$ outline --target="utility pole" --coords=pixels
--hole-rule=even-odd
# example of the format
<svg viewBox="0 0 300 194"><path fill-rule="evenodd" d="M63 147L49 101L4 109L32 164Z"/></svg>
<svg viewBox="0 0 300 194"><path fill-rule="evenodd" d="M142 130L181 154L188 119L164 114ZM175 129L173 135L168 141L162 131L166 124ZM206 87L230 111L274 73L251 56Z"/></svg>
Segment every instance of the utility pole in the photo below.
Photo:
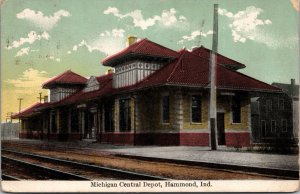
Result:
<svg viewBox="0 0 300 194"><path fill-rule="evenodd" d="M40 92L39 95L40 96L36 98L38 98L40 103L42 102L42 92Z"/></svg>
<svg viewBox="0 0 300 194"><path fill-rule="evenodd" d="M21 111L21 103L23 99L24 98L19 98L16 100L19 100L19 114Z"/></svg>
<svg viewBox="0 0 300 194"><path fill-rule="evenodd" d="M23 99L24 98L18 98L19 102L19 114L21 111L21 103ZM21 119L19 117L19 130L21 130L21 125L20 122L21 124Z"/></svg>
<svg viewBox="0 0 300 194"><path fill-rule="evenodd" d="M211 136L210 134L211 140L211 150L217 150L216 137L217 119L216 121L217 113L217 109L216 88L217 73L216 69L217 59L216 54L218 51L218 4L214 4L214 10L213 31L213 35L212 48L210 64L210 122Z"/></svg>

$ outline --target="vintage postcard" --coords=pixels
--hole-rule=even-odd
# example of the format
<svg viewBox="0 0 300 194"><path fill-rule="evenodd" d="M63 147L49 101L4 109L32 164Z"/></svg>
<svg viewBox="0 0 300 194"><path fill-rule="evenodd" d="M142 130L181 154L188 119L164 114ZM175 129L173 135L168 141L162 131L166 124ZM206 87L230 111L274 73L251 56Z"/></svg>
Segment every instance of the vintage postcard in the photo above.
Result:
<svg viewBox="0 0 300 194"><path fill-rule="evenodd" d="M1 0L1 188L3 192L219 192L293 192L299 189L298 139L299 127L299 41L298 36L299 16L299 0L80 0Z"/></svg>

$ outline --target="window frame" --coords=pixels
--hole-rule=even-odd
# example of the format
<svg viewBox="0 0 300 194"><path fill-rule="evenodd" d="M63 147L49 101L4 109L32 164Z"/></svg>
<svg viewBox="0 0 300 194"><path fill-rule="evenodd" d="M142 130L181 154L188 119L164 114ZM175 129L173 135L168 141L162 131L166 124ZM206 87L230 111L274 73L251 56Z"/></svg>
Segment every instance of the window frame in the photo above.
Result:
<svg viewBox="0 0 300 194"><path fill-rule="evenodd" d="M261 120L260 124L261 134L262 139L263 138L267 137L267 133L266 128L267 130L266 120ZM262 135L262 131L265 131L264 132L264 136ZM264 123L264 130L263 130L263 126L262 123Z"/></svg>
<svg viewBox="0 0 300 194"><path fill-rule="evenodd" d="M160 102L161 110L161 123L164 124L170 124L170 95L168 94L163 94L161 97L161 104ZM164 98L165 98L168 97L168 118L166 119L163 117L165 116L164 109Z"/></svg>
<svg viewBox="0 0 300 194"><path fill-rule="evenodd" d="M279 102L278 107L279 105L279 110L285 110L285 107L284 103L285 105L284 100L285 99L279 98L279 101L278 104ZM282 103L281 104L281 102L282 102ZM281 107L281 105L282 105L282 106Z"/></svg>
<svg viewBox="0 0 300 194"><path fill-rule="evenodd" d="M242 122L242 117L241 113L242 115L242 109L241 111L242 107L241 104L241 100L239 96L232 96L231 101L231 116L232 124L241 124ZM239 101L239 121L236 122L234 119L235 118L234 113L234 103L235 99L238 99Z"/></svg>
<svg viewBox="0 0 300 194"><path fill-rule="evenodd" d="M118 114L119 118L118 120L119 124L119 132L131 132L132 130L131 124L132 126L131 119L131 109L130 100L132 99L128 98L120 98L119 101L119 116ZM129 118L128 116L129 120L128 118L128 123L127 123L129 128L124 130L125 129L121 129L121 114L122 116L121 111L121 101L123 100L127 101L128 99L128 104L127 111Z"/></svg>
<svg viewBox="0 0 300 194"><path fill-rule="evenodd" d="M266 107L267 111L272 111L272 106L273 104L272 99L267 99L266 102Z"/></svg>
<svg viewBox="0 0 300 194"><path fill-rule="evenodd" d="M272 133L276 133L276 127L277 123L276 125L276 120L271 120L271 131ZM273 121L275 124L273 129Z"/></svg>
<svg viewBox="0 0 300 194"><path fill-rule="evenodd" d="M191 124L201 124L202 122L202 95L200 94L191 94L190 97L190 121ZM193 121L193 98L194 96L198 96L200 100L199 113L200 113L199 120L200 121Z"/></svg>
<svg viewBox="0 0 300 194"><path fill-rule="evenodd" d="M287 119L281 119L281 126L282 132L286 133L287 131ZM285 120L285 130L283 127L283 123Z"/></svg>

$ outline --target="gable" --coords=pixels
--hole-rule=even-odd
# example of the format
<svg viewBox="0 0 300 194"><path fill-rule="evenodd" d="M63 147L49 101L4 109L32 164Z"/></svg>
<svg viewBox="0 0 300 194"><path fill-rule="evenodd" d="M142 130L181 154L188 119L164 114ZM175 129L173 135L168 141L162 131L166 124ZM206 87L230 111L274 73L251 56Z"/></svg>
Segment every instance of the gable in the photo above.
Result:
<svg viewBox="0 0 300 194"><path fill-rule="evenodd" d="M100 85L95 76L91 76L87 82L86 86L83 91L86 92L94 91L99 89L100 87Z"/></svg>

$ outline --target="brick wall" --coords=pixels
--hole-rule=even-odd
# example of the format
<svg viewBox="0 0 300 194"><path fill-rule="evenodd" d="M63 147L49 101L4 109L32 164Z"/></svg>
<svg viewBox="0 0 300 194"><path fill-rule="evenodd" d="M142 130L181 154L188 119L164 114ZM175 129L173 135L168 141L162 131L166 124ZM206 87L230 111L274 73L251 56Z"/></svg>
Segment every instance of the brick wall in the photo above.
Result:
<svg viewBox="0 0 300 194"><path fill-rule="evenodd" d="M194 92L190 94L184 94L183 97L183 104L182 102L183 110L183 132L188 131L193 129L202 130L207 130L208 128L208 106L209 102L208 95L200 93ZM191 98L192 94L199 95L201 95L202 96L201 101L201 121L202 119L201 123L192 123L191 120Z"/></svg>

